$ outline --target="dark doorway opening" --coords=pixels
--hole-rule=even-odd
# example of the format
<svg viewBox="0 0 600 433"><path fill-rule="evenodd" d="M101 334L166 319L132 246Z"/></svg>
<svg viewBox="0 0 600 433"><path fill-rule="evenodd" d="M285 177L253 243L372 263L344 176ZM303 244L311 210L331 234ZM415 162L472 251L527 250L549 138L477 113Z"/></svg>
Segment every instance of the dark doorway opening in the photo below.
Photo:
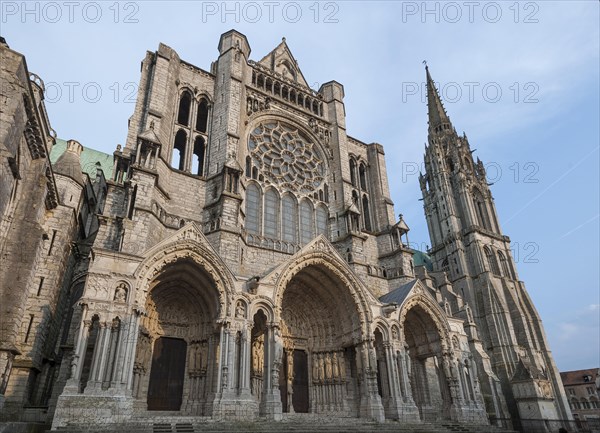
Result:
<svg viewBox="0 0 600 433"><path fill-rule="evenodd" d="M182 394L183 390L187 345L184 340L174 338L160 337L155 341L152 362L148 393L148 410L179 411L182 403Z"/></svg>
<svg viewBox="0 0 600 433"><path fill-rule="evenodd" d="M308 369L308 360L307 353L302 350L293 350L293 368L294 372L293 379L293 388L292 401L295 413L308 413L309 409Z"/></svg>

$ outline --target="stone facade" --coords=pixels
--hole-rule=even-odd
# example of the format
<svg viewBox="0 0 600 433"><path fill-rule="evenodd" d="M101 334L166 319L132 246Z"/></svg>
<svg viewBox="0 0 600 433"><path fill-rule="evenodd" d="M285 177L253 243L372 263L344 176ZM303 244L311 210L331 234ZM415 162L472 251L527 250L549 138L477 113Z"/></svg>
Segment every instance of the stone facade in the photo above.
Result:
<svg viewBox="0 0 600 433"><path fill-rule="evenodd" d="M259 62L251 61L247 37L233 30L221 35L218 58L208 72L180 59L174 50L162 44L143 59L139 91L124 147L118 146L109 168L98 161L92 177L82 160L89 150L71 139L50 164L53 139L43 112L43 84L30 81L23 56L3 46L2 57L13 59L1 72L16 84L2 95L12 118L2 124L3 180L0 188L2 260L10 264L0 269L3 303L1 353L3 417L17 419L40 406L54 428L82 424L105 424L169 414L245 420L263 417L277 421L287 412L412 422L445 420L481 424L511 419L517 425L526 405L529 417L571 417L539 320L509 255L508 239L499 232L489 190L480 180L482 165L473 163L466 138L456 137L429 76L430 144L426 156L427 171L422 180L427 220L431 231L433 267L415 266L415 252L406 246L407 223L394 217L382 145L358 141L346 134L343 85L331 80L317 91L309 88L285 40ZM502 249L509 274L496 275L483 260L484 248ZM26 139L31 128L26 98L31 99L40 134L36 148ZM475 222L472 197L485 198L489 226ZM458 175L444 165L448 159L444 151L468 165L471 171ZM46 295L35 283L53 281Z"/></svg>

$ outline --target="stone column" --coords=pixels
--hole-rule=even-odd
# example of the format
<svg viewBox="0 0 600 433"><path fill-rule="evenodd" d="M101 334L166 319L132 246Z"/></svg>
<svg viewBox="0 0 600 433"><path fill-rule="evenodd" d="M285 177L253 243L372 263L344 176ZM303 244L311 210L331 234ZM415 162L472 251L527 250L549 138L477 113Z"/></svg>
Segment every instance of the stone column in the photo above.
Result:
<svg viewBox="0 0 600 433"><path fill-rule="evenodd" d="M104 374L108 356L108 347L110 339L111 329L108 323L104 322L99 324L100 330L97 340L94 354L94 358L97 359L97 362L92 370L91 379L91 386L86 388L91 390L97 388L101 388L101 385L104 379ZM96 358L96 352L98 352L98 356Z"/></svg>
<svg viewBox="0 0 600 433"><path fill-rule="evenodd" d="M278 421L282 419L282 407L278 381L279 377L279 369L282 356L283 344L278 324L270 324L267 329L264 335L264 342L265 352L263 394L260 404L260 413L270 419Z"/></svg>
<svg viewBox="0 0 600 433"><path fill-rule="evenodd" d="M79 383L83 366L85 350L87 345L87 342L92 321L86 319L88 306L82 303L81 308L82 310L81 319L76 339L74 343L73 355L71 359L70 370L71 368L70 376L65 385L65 391L78 393L79 389Z"/></svg>
<svg viewBox="0 0 600 433"><path fill-rule="evenodd" d="M143 311L134 309L130 318L127 335L125 359L122 378L122 383L126 385L126 389L130 392L127 394L131 395L133 379L133 366L135 359L135 352L137 344L140 317Z"/></svg>
<svg viewBox="0 0 600 433"><path fill-rule="evenodd" d="M384 411L380 397L377 390L376 357L372 339L366 338L357 347L362 363L361 374L363 379L362 381L360 405L360 413L361 417L369 418L382 423L385 419Z"/></svg>
<svg viewBox="0 0 600 433"><path fill-rule="evenodd" d="M81 322L75 350L73 358L71 362L71 377L67 382L65 386L65 392L75 393L79 393L79 388L88 341L90 330L93 324L92 320L88 320L83 318ZM82 315L84 317L86 316L85 312L86 306Z"/></svg>
<svg viewBox="0 0 600 433"><path fill-rule="evenodd" d="M242 331L241 354L241 363L240 369L242 370L238 373L241 375L240 385L241 389L240 390L242 394L251 394L250 389L251 363L251 348L251 324L246 322L245 327Z"/></svg>
<svg viewBox="0 0 600 433"><path fill-rule="evenodd" d="M393 352L391 343L387 342L383 343L387 367L388 387L390 394L388 404L388 409L392 417L396 419L401 419L402 411L401 407L402 401L402 394L399 388L400 386L400 381L398 376L397 365Z"/></svg>
<svg viewBox="0 0 600 433"><path fill-rule="evenodd" d="M121 381L122 370L123 360L123 354L125 347L127 343L127 334L128 326L126 321L121 321L118 328L116 329L115 334L116 345L111 368L113 373L111 380L110 387L113 388L118 387Z"/></svg>

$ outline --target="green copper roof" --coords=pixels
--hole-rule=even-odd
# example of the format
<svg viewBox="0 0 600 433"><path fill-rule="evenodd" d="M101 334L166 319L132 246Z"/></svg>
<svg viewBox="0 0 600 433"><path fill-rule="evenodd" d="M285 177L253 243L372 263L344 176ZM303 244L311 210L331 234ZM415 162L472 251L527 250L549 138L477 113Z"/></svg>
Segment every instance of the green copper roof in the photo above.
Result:
<svg viewBox="0 0 600 433"><path fill-rule="evenodd" d="M99 163L106 179L112 179L113 169L113 155L111 155L85 147L84 146L80 157L82 172L87 173L93 180L96 176L96 164ZM50 154L50 160L52 164L55 164L59 157L66 151L67 145L66 141L58 138L55 145L54 145Z"/></svg>
<svg viewBox="0 0 600 433"><path fill-rule="evenodd" d="M431 258L425 253L421 251L417 250L413 250L413 258L414 266L425 266L428 271L433 271L433 266Z"/></svg>

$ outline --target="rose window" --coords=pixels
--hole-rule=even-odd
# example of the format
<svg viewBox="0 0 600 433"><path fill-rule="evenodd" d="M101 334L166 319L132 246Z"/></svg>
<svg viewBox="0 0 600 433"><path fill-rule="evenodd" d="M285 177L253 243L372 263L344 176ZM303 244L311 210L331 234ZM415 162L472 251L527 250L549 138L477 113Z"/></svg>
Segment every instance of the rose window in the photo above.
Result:
<svg viewBox="0 0 600 433"><path fill-rule="evenodd" d="M253 164L260 169L267 183L271 183L279 186L284 189L302 193L310 193L316 191L324 183L324 163L316 144L296 129L289 125L278 121L270 121L258 125L250 134L248 145Z"/></svg>

